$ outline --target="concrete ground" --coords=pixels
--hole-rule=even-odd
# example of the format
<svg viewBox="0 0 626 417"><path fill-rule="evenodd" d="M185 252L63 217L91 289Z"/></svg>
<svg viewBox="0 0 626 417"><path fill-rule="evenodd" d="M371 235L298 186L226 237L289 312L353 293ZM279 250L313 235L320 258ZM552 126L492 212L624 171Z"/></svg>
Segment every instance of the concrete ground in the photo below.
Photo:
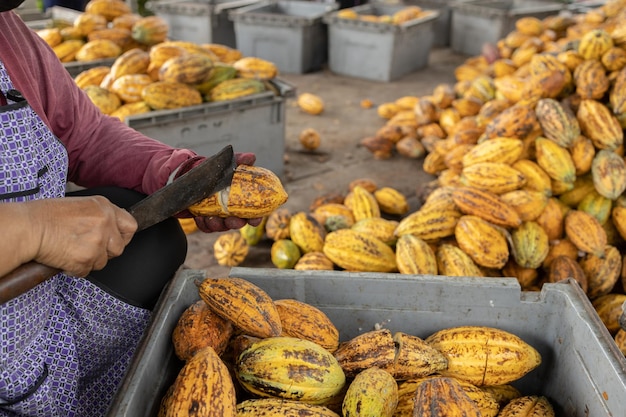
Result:
<svg viewBox="0 0 626 417"><path fill-rule="evenodd" d="M422 159L410 159L397 155L387 160L376 160L367 149L359 145L361 139L373 135L385 122L377 114L375 106L408 95L421 96L429 94L437 84L445 82L454 83L454 69L468 57L453 52L447 48L432 49L427 67L392 82L379 82L335 75L327 69L309 74L281 74L280 78L296 86L296 95L307 91L318 95L325 101L325 110L321 115L315 116L303 113L296 105L294 97L287 100L285 127L285 172L282 179L289 198L285 206L293 212L306 211L316 197L332 192L345 193L351 180L362 178L371 178L380 186L394 187L406 195L413 209L418 203L417 194L425 183L434 178L422 171ZM209 276L227 276L230 268L218 265L213 255L213 244L218 234L207 234L196 232L188 236L189 250L185 266L194 269L206 270ZM249 267L273 267L270 258L271 241L265 240L252 248L242 266ZM322 137L321 145L315 152L306 152L298 141L299 132L308 127L316 128ZM375 104L369 110L359 106L362 99L370 99Z"/></svg>

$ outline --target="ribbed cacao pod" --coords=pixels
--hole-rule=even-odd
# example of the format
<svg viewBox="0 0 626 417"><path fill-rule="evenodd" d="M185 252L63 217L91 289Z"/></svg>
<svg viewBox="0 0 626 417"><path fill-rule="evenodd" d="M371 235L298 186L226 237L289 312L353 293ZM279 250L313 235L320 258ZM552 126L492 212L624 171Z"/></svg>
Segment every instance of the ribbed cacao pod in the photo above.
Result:
<svg viewBox="0 0 626 417"><path fill-rule="evenodd" d="M319 345L308 340L290 337L281 336L266 338L253 343L240 354L237 360L235 373L238 380L245 390L262 397L277 397L289 400L296 400L311 404L321 404L333 397L342 389L345 383L345 375L340 365L330 352Z"/></svg>
<svg viewBox="0 0 626 417"><path fill-rule="evenodd" d="M361 371L350 384L344 398L342 405L342 416L348 416L369 415L383 417L392 417L398 402L398 389L397 384L393 376L388 372L375 366Z"/></svg>
<svg viewBox="0 0 626 417"><path fill-rule="evenodd" d="M183 361L187 361L200 350L208 346L212 347L217 355L222 355L227 348L230 337L234 334L232 323L224 319L213 312L203 300L198 300L184 310L177 322L172 333L172 340L176 356Z"/></svg>
<svg viewBox="0 0 626 417"><path fill-rule="evenodd" d="M395 354L395 346L392 333L387 329L382 329L378 330L373 330L362 333L340 344L334 355L347 377L353 377L368 368L377 367L383 369L390 369L393 365Z"/></svg>
<svg viewBox="0 0 626 417"><path fill-rule="evenodd" d="M280 317L271 297L261 288L244 279L233 277L227 278L206 278L198 284L198 290L200 297L216 314L229 321L249 335L263 338L268 337L279 336L282 331Z"/></svg>
<svg viewBox="0 0 626 417"><path fill-rule="evenodd" d="M230 187L219 192L189 207L189 211L196 216L234 216L242 218L257 218L269 215L286 202L288 197L279 178L268 169L256 166L240 165L236 169Z"/></svg>
<svg viewBox="0 0 626 417"><path fill-rule="evenodd" d="M339 331L325 313L318 308L310 304L293 299L279 299L273 301L276 307L281 320L282 328L281 336L286 336L309 340L318 344L333 353L339 347Z"/></svg>
<svg viewBox="0 0 626 417"><path fill-rule="evenodd" d="M322 252L336 265L346 270L353 271L384 272L392 272L397 270L395 253L391 247L379 239L350 229L340 229L326 235Z"/></svg>
<svg viewBox="0 0 626 417"><path fill-rule="evenodd" d="M426 338L426 342L442 353L448 360L448 368L439 372L445 376L453 376L467 381L477 386L507 384L520 378L537 367L541 362L541 357L537 350L517 336L502 329L480 326L458 326L438 331Z"/></svg>

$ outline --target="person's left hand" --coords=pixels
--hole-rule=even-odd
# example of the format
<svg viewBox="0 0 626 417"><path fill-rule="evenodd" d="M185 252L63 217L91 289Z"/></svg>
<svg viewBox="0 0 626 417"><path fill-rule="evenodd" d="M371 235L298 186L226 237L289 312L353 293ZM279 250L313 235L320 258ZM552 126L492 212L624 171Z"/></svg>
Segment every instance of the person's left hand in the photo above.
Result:
<svg viewBox="0 0 626 417"><path fill-rule="evenodd" d="M221 217L213 216L211 217L194 217L195 223L201 231L207 233L228 231L234 229L239 229L248 224L252 226L258 226L261 222L263 218L244 219L232 216L223 218ZM175 178L179 177L204 161L207 158L199 156L189 160L182 164L177 173ZM255 154L251 153L235 153L235 160L237 165L254 165L256 158ZM176 217L181 218L188 218L193 217L187 210L177 214Z"/></svg>

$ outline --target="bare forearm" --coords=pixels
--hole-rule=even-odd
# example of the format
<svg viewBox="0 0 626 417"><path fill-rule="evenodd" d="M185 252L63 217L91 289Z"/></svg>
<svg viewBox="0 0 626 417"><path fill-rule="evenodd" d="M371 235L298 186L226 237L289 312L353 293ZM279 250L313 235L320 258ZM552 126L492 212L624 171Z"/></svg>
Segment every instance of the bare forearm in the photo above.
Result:
<svg viewBox="0 0 626 417"><path fill-rule="evenodd" d="M29 215L29 206L33 203L2 203L0 206L0 230L2 230L2 239L0 239L0 275L4 275L20 265L33 259L36 254L39 243L36 231Z"/></svg>

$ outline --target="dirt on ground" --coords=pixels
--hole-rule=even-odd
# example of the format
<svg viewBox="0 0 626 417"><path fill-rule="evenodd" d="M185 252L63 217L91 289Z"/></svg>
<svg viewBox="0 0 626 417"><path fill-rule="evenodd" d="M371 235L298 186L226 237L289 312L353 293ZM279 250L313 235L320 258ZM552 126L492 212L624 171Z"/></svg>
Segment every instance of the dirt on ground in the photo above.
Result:
<svg viewBox="0 0 626 417"><path fill-rule="evenodd" d="M379 186L387 186L395 188L406 195L412 211L419 206L418 196L423 186L434 178L422 170L423 159L411 159L398 155L386 160L375 159L371 152L359 145L362 139L373 135L386 121L377 115L376 107L380 104L393 101L404 96L421 96L430 94L438 83L454 83L454 69L468 57L455 53L448 48L432 49L427 67L391 82L381 82L336 75L326 68L318 72L303 74L280 74L280 78L295 86L297 95L306 92L314 93L324 100L325 108L323 113L316 116L304 113L297 107L295 97L286 100L284 165L285 171L281 179L289 197L285 206L293 212L306 211L316 197L333 192L345 194L351 181L360 178L371 178ZM227 276L231 268L218 265L213 255L213 245L219 233L207 234L196 232L188 236L189 248L185 267L204 270L211 276ZM273 267L270 258L271 241L267 239L252 247L241 267ZM321 145L316 151L305 151L299 142L298 135L304 128L315 128L321 134ZM373 102L373 107L365 110L360 104L366 98Z"/></svg>

